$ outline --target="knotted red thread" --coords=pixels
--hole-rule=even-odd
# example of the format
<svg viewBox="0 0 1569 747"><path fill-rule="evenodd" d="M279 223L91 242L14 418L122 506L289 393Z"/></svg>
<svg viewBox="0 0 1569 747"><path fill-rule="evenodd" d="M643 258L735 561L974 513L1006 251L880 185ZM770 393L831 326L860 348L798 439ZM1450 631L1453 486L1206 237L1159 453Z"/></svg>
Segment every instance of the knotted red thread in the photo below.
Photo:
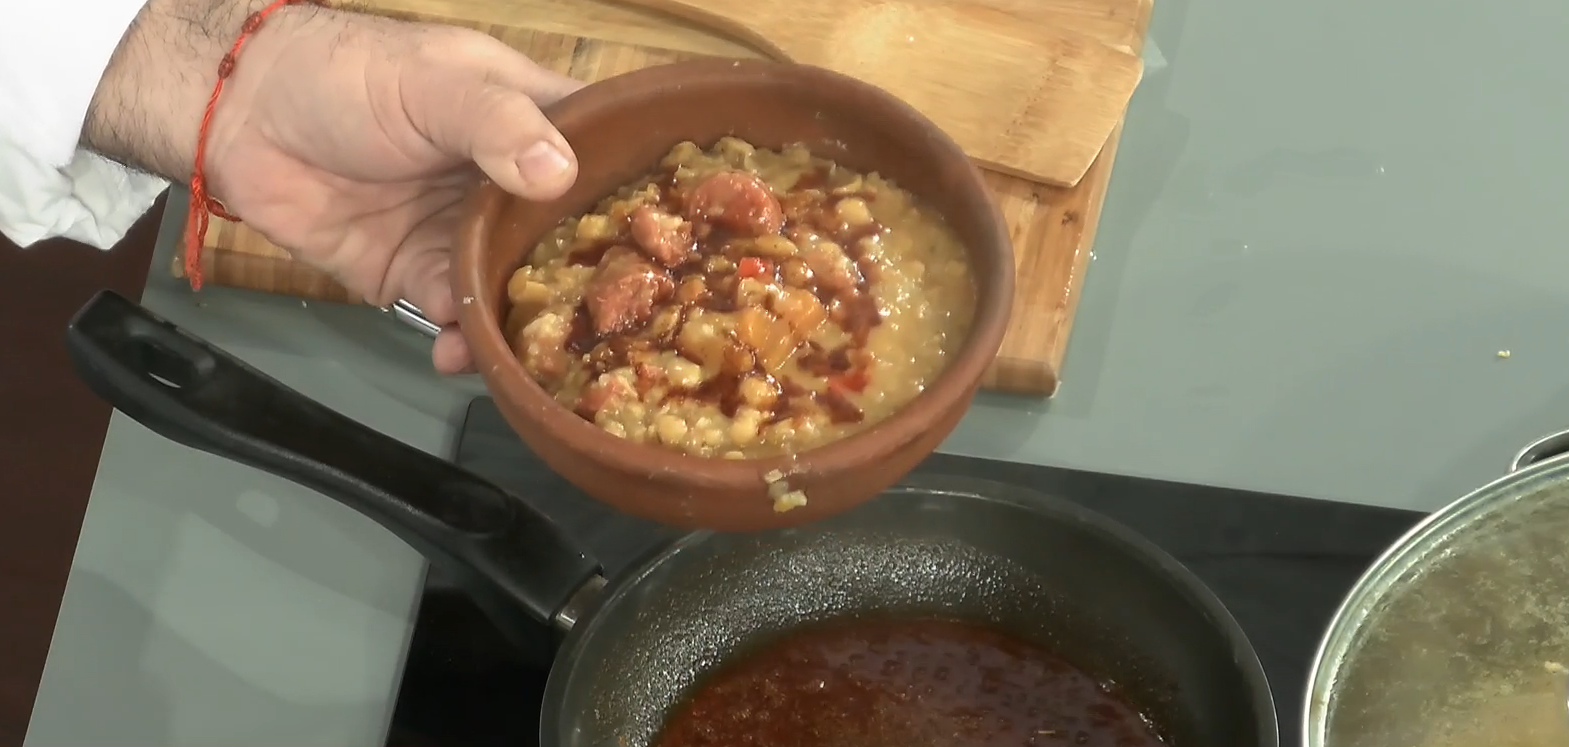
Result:
<svg viewBox="0 0 1569 747"><path fill-rule="evenodd" d="M324 5L323 0L275 0L246 18L234 43L219 63L217 82L205 108L198 133L192 174L190 180L190 201L185 236L184 269L193 290L200 290L202 282L201 254L208 227L210 214L237 223L238 218L227 211L222 203L207 194L205 178L205 153L211 122L220 96L227 80L234 72L239 54L247 40L257 32L269 15L283 7L304 2Z"/></svg>

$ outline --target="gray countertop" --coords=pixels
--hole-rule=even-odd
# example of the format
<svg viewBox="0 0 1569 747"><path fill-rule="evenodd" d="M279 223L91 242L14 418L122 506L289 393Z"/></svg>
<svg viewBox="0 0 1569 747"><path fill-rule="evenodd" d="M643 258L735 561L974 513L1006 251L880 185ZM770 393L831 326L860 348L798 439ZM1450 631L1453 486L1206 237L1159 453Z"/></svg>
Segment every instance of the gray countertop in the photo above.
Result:
<svg viewBox="0 0 1569 747"><path fill-rule="evenodd" d="M1517 447L1569 424L1569 344L1559 323L1569 317L1569 211L1562 211L1569 105L1557 92L1558 47L1569 34L1569 6L1555 0L1433 5L1419 0L1354 1L1158 0L1151 33L1165 64L1152 66L1131 108L1058 398L1045 402L984 395L944 449L958 453L1386 506L1433 509L1498 475ZM167 443L117 414L110 428L27 742L31 745L378 745L384 736L424 564L410 549L368 521L283 481ZM145 303L334 408L425 449L447 454L463 405L482 390L473 381L443 381L429 371L425 340L371 310L317 305L220 289L193 296L164 272L181 214L171 209Z"/></svg>

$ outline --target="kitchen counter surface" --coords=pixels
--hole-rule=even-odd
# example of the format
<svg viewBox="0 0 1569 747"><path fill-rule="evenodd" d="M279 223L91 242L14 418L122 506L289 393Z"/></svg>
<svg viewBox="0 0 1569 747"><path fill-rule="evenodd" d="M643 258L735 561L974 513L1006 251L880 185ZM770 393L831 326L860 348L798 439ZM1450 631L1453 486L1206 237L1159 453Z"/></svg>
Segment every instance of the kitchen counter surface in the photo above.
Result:
<svg viewBox="0 0 1569 747"><path fill-rule="evenodd" d="M1504 8L1407 0L1281 4L1231 0L1159 0L1150 31L1159 53L1132 105L1058 397L1050 403L984 395L943 450L955 453L1383 506L1433 509L1498 475L1516 448L1569 423L1569 356L1560 324L1569 314L1569 213L1558 209L1569 106L1555 96L1559 41L1569 34L1569 7L1552 0L1522 0ZM368 521L280 480L169 444L117 414L111 423L28 736L29 745L376 745L383 739L424 567L417 555ZM442 381L428 370L425 340L371 309L322 306L219 289L193 296L165 272L181 214L171 208L143 302L304 392L423 449L445 454L476 381Z"/></svg>

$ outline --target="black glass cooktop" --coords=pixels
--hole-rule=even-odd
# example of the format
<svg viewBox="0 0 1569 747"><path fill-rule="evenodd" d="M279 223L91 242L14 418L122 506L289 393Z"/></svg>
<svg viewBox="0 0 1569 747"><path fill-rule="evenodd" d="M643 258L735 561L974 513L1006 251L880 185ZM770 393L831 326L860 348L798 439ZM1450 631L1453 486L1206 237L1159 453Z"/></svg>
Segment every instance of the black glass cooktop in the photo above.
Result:
<svg viewBox="0 0 1569 747"><path fill-rule="evenodd" d="M1134 528L1188 565L1223 601L1248 634L1263 663L1273 690L1285 745L1297 744L1303 691L1314 649L1342 596L1379 552L1422 517L1420 513L934 454L916 472L1008 482L1083 504ZM537 721L545 672L516 655L461 593L434 573L426 582L387 747L530 747L537 744ZM676 531L615 513L584 496L547 469L511 432L488 397L472 402L457 448L456 461L536 503L595 552L611 576L653 545L678 535Z"/></svg>

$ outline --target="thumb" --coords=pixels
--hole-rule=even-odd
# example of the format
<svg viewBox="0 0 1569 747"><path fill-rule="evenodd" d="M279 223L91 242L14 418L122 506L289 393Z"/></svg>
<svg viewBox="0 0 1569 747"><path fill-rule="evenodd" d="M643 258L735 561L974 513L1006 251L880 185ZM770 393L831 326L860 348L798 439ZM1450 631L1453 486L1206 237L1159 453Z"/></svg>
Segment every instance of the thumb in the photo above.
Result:
<svg viewBox="0 0 1569 747"><path fill-rule="evenodd" d="M569 145L526 92L490 81L495 79L473 69L415 72L412 76L420 82L405 88L402 105L411 123L434 147L450 155L473 161L487 176L508 192L532 200L547 200L560 196L571 186L577 175L577 161Z"/></svg>

